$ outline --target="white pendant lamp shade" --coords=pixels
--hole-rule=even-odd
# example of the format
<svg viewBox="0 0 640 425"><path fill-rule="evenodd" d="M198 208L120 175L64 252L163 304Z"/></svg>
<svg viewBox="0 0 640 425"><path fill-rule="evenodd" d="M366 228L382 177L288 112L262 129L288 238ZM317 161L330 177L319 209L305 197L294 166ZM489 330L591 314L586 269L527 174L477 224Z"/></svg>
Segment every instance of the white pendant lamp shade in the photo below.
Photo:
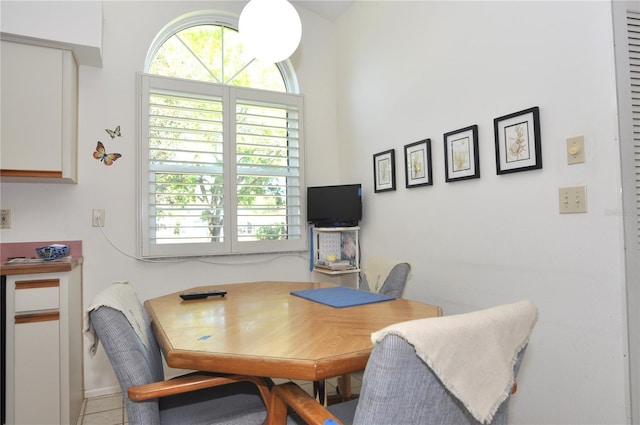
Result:
<svg viewBox="0 0 640 425"><path fill-rule="evenodd" d="M245 49L251 56L263 61L275 63L285 60L295 51L299 44L301 37L301 23L299 15L293 6L286 0L251 0L242 10L239 20L239 34Z"/></svg>

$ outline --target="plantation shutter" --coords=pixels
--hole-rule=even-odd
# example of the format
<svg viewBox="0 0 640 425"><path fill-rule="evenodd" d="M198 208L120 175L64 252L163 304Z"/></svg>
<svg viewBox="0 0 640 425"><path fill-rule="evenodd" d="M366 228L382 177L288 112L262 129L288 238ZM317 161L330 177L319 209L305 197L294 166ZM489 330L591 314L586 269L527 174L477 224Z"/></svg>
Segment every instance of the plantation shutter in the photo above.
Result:
<svg viewBox="0 0 640 425"><path fill-rule="evenodd" d="M301 240L303 235L301 161L302 153L300 136L302 112L302 97L234 88L231 95L235 98L235 133L236 149L235 154L237 210L237 239L240 251L251 250L255 240L274 244L284 241Z"/></svg>
<svg viewBox="0 0 640 425"><path fill-rule="evenodd" d="M227 252L232 243L228 240L229 230L225 217L228 212L229 196L223 179L227 165L225 143L225 111L224 103L229 101L223 87L196 81L181 80L164 77L142 75L142 111L146 111L148 119L141 123L142 134L141 143L147 145L141 150L142 190L144 194L142 208L142 254L149 257L208 255Z"/></svg>
<svg viewBox="0 0 640 425"><path fill-rule="evenodd" d="M629 48L629 56L631 84L632 122L633 120L633 136L635 173L636 203L637 229L638 240L640 241L640 13L629 11L627 13L628 34Z"/></svg>
<svg viewBox="0 0 640 425"><path fill-rule="evenodd" d="M141 186L141 255L145 257L165 257L293 251L306 249L302 201L303 184L302 157L302 97L298 95L219 85L203 82L146 75L141 75L141 116L146 117L141 122L140 176Z"/></svg>

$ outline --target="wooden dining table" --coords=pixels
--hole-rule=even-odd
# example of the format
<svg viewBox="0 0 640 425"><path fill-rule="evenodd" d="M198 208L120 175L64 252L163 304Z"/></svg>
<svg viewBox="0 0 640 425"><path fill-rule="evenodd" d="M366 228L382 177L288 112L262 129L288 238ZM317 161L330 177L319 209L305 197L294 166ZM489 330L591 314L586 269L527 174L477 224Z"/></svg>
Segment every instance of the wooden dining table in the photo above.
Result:
<svg viewBox="0 0 640 425"><path fill-rule="evenodd" d="M363 370L373 348L371 333L397 322L440 316L442 312L438 306L400 299L343 308L332 307L292 295L290 291L331 287L337 284L328 283L264 281L259 282L201 286L147 300L144 305L152 324L152 328L168 365L177 368L277 378L305 380L318 382L328 378ZM209 290L220 289L227 291L225 297L210 297L205 299L184 301L179 296L180 292Z"/></svg>

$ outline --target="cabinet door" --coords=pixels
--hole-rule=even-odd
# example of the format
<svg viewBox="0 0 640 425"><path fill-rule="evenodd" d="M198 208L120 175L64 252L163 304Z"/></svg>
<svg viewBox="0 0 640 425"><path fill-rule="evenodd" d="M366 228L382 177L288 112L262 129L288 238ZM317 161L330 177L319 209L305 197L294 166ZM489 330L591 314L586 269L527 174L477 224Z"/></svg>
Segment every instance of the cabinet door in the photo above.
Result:
<svg viewBox="0 0 640 425"><path fill-rule="evenodd" d="M57 171L62 171L61 145L62 123L62 50L3 41L0 53L1 64L2 106L1 117L2 123L1 134L2 152L1 169Z"/></svg>
<svg viewBox="0 0 640 425"><path fill-rule="evenodd" d="M0 93L2 106L1 110L0 147L2 154L0 158L0 175L7 181L20 181L8 179L31 178L59 179L63 181L76 182L77 172L77 67L70 51L2 40L0 49L1 85L2 89Z"/></svg>
<svg viewBox="0 0 640 425"><path fill-rule="evenodd" d="M15 425L32 425L60 423L60 365L59 328L58 312L20 316L16 316L15 331Z"/></svg>

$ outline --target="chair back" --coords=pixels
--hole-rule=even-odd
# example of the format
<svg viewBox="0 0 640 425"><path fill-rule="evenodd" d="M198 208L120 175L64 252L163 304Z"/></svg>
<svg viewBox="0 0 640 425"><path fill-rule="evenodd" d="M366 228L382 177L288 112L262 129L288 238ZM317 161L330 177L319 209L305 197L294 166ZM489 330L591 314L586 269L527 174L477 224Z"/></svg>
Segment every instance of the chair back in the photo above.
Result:
<svg viewBox="0 0 640 425"><path fill-rule="evenodd" d="M403 293L406 282L411 268L409 263L404 262L402 263L398 263L393 266L389 272L378 292L384 295L392 296L396 298L401 298ZM367 291L371 291L371 288L365 273L360 273L359 289Z"/></svg>
<svg viewBox="0 0 640 425"><path fill-rule="evenodd" d="M127 392L128 387L165 380L160 349L151 329L148 317L144 315L146 331L149 339L149 348L145 346L123 313L109 307L102 306L90 312L90 319L110 361L119 382L124 398L129 424L160 425L159 403L157 399L141 402L133 402L128 399Z"/></svg>
<svg viewBox="0 0 640 425"><path fill-rule="evenodd" d="M353 425L382 425L389 424L420 425L427 424L476 425L480 423L472 416L460 401L445 388L439 379L432 371L416 354L415 348L403 338L396 335L387 335L374 349L365 369L362 388L355 413ZM507 424L508 407L509 397L500 405L490 424L497 425ZM520 351L515 369L516 374L525 349Z"/></svg>
<svg viewBox="0 0 640 425"><path fill-rule="evenodd" d="M380 290L380 294L401 298L403 293L404 289L410 269L410 265L407 263L399 263L394 266L385 280Z"/></svg>

